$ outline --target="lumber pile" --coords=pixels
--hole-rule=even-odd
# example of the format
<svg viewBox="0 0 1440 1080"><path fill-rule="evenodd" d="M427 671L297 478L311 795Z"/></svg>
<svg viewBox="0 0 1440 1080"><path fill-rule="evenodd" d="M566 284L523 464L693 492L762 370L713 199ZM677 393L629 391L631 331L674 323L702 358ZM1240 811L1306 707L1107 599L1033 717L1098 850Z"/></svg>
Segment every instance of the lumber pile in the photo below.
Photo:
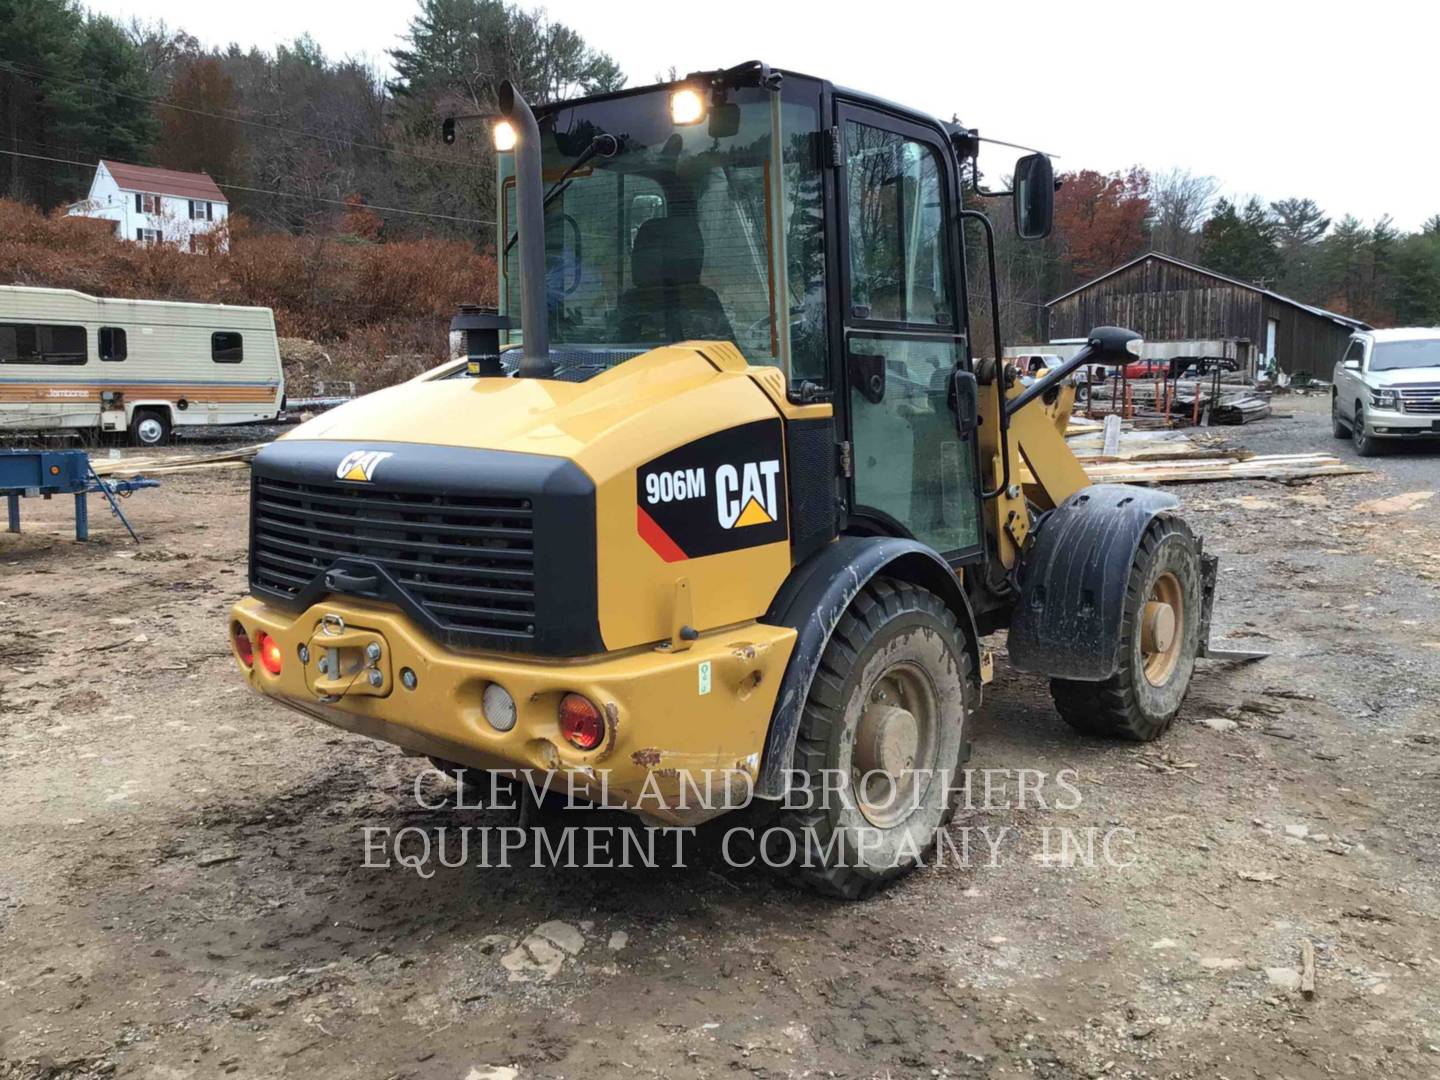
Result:
<svg viewBox="0 0 1440 1080"><path fill-rule="evenodd" d="M1211 408L1210 417L1212 423L1226 425L1240 425L1272 415L1272 410L1268 396L1261 396L1257 394L1247 394L1227 399L1223 399Z"/></svg>
<svg viewBox="0 0 1440 1080"><path fill-rule="evenodd" d="M1137 429L1133 420L1126 420L1117 445L1106 446L1103 433L1092 428L1076 433L1067 443L1093 482L1167 485L1177 483L1241 480L1284 480L1367 472L1332 455L1319 453L1258 455L1236 444L1217 431L1191 428L1185 431Z"/></svg>
<svg viewBox="0 0 1440 1080"><path fill-rule="evenodd" d="M1242 452L1201 451L1180 457L1157 457L1149 459L1112 460L1082 459L1082 465L1093 482L1167 485L1177 483L1241 480L1268 480L1283 481L1313 477L1363 473L1367 470L1345 463L1333 455L1317 453L1302 454L1246 455Z"/></svg>
<svg viewBox="0 0 1440 1080"><path fill-rule="evenodd" d="M1148 378L1125 380L1114 377L1102 383L1097 382L1077 395L1076 410L1093 415L1119 413L1140 425L1243 424L1271 415L1269 391L1238 381L1238 376L1228 375L1222 380L1211 377L1170 379Z"/></svg>
<svg viewBox="0 0 1440 1080"><path fill-rule="evenodd" d="M214 468L245 467L265 444L261 443L210 454L171 455L113 460L100 460L91 462L96 475L102 477L128 477L143 474L148 477Z"/></svg>

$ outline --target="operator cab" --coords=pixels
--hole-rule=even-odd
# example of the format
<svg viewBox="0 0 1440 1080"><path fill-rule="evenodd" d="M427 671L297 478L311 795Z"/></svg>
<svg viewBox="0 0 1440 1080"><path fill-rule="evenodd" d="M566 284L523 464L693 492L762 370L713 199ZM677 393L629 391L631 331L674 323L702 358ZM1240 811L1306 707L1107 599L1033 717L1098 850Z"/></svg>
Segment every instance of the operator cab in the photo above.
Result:
<svg viewBox="0 0 1440 1080"><path fill-rule="evenodd" d="M833 403L837 440L850 454L849 531L915 537L957 563L982 556L978 442L956 426L954 373L971 370L961 216L961 168L976 146L974 132L809 77L750 64L685 80L536 109L544 186L545 307L553 378L581 382L658 346L689 340L731 340L751 364L777 366L786 376L793 403ZM518 329L521 303L515 154L501 153L498 199L501 310ZM1047 231L1053 181L1046 169L1021 173L1017 201L1033 230ZM497 145L514 144L503 123L497 127Z"/></svg>

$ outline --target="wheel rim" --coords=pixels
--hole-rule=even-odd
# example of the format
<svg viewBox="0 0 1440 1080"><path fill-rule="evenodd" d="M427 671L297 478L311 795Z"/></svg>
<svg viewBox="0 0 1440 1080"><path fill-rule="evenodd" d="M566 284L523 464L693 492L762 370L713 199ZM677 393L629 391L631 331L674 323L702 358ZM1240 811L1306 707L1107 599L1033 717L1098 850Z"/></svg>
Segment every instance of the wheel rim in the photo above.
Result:
<svg viewBox="0 0 1440 1080"><path fill-rule="evenodd" d="M137 427L137 434L140 441L149 444L158 443L162 437L163 429L159 421L151 417L146 417L140 421Z"/></svg>
<svg viewBox="0 0 1440 1080"><path fill-rule="evenodd" d="M1143 672L1148 682L1157 687L1163 686L1171 678L1179 664L1183 646L1184 610L1185 599L1183 588L1177 576L1171 572L1166 572L1157 579L1141 612L1141 647Z"/></svg>
<svg viewBox="0 0 1440 1080"><path fill-rule="evenodd" d="M1363 408L1357 405L1354 420L1353 437L1358 446L1363 444L1367 438Z"/></svg>
<svg viewBox="0 0 1440 1080"><path fill-rule="evenodd" d="M904 661L885 670L870 687L851 750L851 772L857 807L866 821L878 828L891 828L906 819L919 803L931 778L938 742L939 699L931 680L918 665Z"/></svg>

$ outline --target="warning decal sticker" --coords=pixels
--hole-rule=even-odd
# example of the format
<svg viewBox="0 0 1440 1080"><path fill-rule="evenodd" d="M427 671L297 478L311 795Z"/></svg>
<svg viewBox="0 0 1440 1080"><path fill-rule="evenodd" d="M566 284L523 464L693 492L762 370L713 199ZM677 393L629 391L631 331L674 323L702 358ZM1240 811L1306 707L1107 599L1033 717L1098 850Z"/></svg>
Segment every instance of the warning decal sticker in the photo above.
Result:
<svg viewBox="0 0 1440 1080"><path fill-rule="evenodd" d="M667 563L782 541L788 539L780 420L765 420L735 427L692 442L644 464L637 472L637 532Z"/></svg>

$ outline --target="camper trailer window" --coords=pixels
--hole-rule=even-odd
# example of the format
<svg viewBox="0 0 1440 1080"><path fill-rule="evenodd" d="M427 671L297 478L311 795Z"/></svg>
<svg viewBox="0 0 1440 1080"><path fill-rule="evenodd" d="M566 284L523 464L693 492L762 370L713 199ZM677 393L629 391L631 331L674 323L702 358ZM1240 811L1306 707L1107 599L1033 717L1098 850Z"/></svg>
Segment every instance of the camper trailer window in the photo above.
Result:
<svg viewBox="0 0 1440 1080"><path fill-rule="evenodd" d="M86 363L87 337L83 326L5 323L0 325L0 363L14 364L79 365Z"/></svg>
<svg viewBox="0 0 1440 1080"><path fill-rule="evenodd" d="M99 356L102 361L124 361L128 355L126 331L122 328L110 327L102 327L99 332Z"/></svg>
<svg viewBox="0 0 1440 1080"><path fill-rule="evenodd" d="M243 343L242 334L235 332L214 332L212 336L212 359L218 363L240 363L243 359Z"/></svg>

